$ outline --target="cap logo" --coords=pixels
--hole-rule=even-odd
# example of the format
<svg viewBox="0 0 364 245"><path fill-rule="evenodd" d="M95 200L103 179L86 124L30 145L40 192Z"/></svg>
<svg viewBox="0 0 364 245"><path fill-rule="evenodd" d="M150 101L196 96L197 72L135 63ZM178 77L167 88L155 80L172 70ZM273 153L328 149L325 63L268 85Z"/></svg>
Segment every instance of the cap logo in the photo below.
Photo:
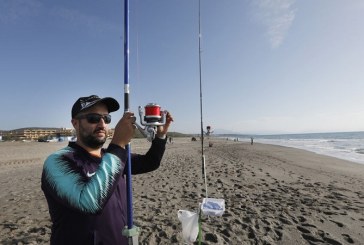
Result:
<svg viewBox="0 0 364 245"><path fill-rule="evenodd" d="M87 106L93 103L91 102L81 102L81 110L82 110L87 107L89 107Z"/></svg>
<svg viewBox="0 0 364 245"><path fill-rule="evenodd" d="M73 118L79 113L85 109L86 109L92 106L101 101L107 106L109 112L113 112L119 109L119 105L117 101L114 99L110 97L107 97L102 99L96 95L92 95L87 97L82 97L78 99L75 103L72 108L72 118Z"/></svg>
<svg viewBox="0 0 364 245"><path fill-rule="evenodd" d="M99 100L99 97L95 95L93 95L82 99L80 99L80 103L81 109L79 110L84 110L82 109L86 108L91 105L96 101L94 100Z"/></svg>

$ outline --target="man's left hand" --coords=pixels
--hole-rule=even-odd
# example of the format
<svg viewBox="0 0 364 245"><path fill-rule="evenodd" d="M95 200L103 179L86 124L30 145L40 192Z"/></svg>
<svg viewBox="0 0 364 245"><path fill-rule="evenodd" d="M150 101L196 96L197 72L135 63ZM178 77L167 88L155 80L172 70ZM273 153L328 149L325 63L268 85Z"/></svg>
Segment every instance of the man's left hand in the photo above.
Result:
<svg viewBox="0 0 364 245"><path fill-rule="evenodd" d="M169 127L171 123L172 122L174 121L173 118L169 112L167 110L166 115L166 123L162 126L158 126L157 129L157 137L162 138L164 138L166 135L168 131Z"/></svg>

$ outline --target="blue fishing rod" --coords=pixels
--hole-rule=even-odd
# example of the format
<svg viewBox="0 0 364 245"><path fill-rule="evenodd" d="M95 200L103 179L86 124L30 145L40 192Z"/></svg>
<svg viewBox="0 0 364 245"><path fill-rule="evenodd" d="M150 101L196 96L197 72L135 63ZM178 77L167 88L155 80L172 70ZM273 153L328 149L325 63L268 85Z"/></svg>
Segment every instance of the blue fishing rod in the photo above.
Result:
<svg viewBox="0 0 364 245"><path fill-rule="evenodd" d="M126 177L127 199L127 225L122 232L124 236L128 237L128 244L133 244L137 245L138 243L139 228L133 225L133 211L132 192L131 155L131 146L130 142L126 145L127 155ZM124 112L130 112L129 99L129 90L130 92L129 85L129 0L124 0Z"/></svg>

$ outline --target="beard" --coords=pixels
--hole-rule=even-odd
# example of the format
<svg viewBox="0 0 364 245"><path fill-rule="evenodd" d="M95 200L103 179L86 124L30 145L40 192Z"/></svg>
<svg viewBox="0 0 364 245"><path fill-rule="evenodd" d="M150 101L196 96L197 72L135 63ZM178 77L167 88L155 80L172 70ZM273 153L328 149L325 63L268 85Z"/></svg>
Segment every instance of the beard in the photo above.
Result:
<svg viewBox="0 0 364 245"><path fill-rule="evenodd" d="M84 136L81 136L81 141L87 146L93 149L96 149L101 148L106 141L106 136L102 138L98 138L92 135L88 135Z"/></svg>
<svg viewBox="0 0 364 245"><path fill-rule="evenodd" d="M105 133L105 136L101 138L94 135L96 132L102 130L102 129L97 128L94 132L90 133L86 133L86 132L82 130L82 131L80 134L80 141L85 145L93 149L97 149L101 148L106 141L106 139L107 137Z"/></svg>

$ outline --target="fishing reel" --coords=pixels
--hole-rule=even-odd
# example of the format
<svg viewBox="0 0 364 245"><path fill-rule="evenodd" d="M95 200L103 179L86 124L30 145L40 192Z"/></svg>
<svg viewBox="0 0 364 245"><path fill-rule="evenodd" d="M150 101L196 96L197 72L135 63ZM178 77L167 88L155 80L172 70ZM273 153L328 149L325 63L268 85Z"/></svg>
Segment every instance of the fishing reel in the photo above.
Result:
<svg viewBox="0 0 364 245"><path fill-rule="evenodd" d="M167 111L161 111L161 107L158 104L154 103L149 103L144 107L144 111L140 105L139 108L140 124L146 127L144 127L144 128L137 124L136 125L139 130L150 142L154 139L157 132L157 127L165 125L166 121L166 117Z"/></svg>

